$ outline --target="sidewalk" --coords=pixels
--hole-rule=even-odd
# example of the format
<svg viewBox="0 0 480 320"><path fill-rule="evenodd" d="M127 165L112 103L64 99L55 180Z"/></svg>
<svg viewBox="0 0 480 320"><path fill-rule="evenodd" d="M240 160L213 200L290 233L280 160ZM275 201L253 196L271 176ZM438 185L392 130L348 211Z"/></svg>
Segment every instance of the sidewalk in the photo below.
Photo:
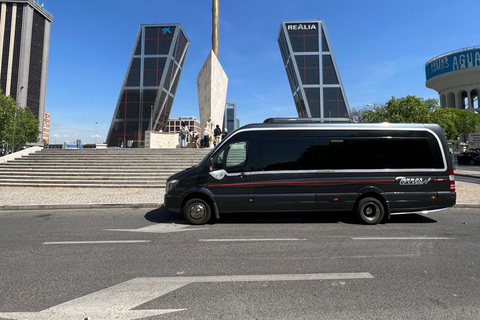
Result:
<svg viewBox="0 0 480 320"><path fill-rule="evenodd" d="M119 207L130 208L143 207L152 208L159 207L163 204L164 188L68 188L54 187L50 188L38 187L0 187L0 210L56 209L97 208Z"/></svg>
<svg viewBox="0 0 480 320"><path fill-rule="evenodd" d="M57 187L53 188L33 187L0 187L0 210L58 209L104 208L114 207L131 208L152 208L159 207L163 204L164 188L65 188ZM456 181L457 199L457 207L472 208L480 208L480 184L475 184ZM456 170L454 174L474 177L480 177L480 171Z"/></svg>

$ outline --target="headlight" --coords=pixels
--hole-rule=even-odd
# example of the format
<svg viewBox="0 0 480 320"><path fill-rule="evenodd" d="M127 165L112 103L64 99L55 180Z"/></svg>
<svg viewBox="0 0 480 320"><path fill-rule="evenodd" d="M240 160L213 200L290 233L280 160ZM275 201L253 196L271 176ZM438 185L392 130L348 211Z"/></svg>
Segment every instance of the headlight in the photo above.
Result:
<svg viewBox="0 0 480 320"><path fill-rule="evenodd" d="M167 181L166 186L165 194L166 193L168 193L175 188L176 185L178 184L179 180L170 180L172 181Z"/></svg>

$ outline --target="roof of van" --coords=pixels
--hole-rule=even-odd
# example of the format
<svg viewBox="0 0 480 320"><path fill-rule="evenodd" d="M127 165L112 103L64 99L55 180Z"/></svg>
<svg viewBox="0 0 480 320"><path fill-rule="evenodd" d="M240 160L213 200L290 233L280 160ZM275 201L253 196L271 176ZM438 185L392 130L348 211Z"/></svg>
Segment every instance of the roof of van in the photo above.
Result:
<svg viewBox="0 0 480 320"><path fill-rule="evenodd" d="M436 124L407 123L327 123L309 122L285 121L287 122L269 123L261 123L249 124L242 127L238 130L247 129L251 129L256 128L260 129L265 128L280 128L302 127L300 128L309 127L316 128L320 127L324 128L341 129L369 128L376 129L380 128L391 129L420 128L424 129L437 130L441 127Z"/></svg>

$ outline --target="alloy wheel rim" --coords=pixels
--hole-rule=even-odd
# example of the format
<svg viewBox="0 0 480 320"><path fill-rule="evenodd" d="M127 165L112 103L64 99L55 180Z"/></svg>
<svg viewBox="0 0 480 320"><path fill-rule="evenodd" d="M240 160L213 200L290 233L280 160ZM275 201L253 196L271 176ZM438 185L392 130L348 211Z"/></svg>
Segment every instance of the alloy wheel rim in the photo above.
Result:
<svg viewBox="0 0 480 320"><path fill-rule="evenodd" d="M368 203L364 206L363 211L364 215L366 219L371 220L373 220L379 215L380 209L378 205L374 203Z"/></svg>
<svg viewBox="0 0 480 320"><path fill-rule="evenodd" d="M198 220L202 219L206 214L206 206L200 203L196 203L191 206L189 211L190 215L193 219Z"/></svg>

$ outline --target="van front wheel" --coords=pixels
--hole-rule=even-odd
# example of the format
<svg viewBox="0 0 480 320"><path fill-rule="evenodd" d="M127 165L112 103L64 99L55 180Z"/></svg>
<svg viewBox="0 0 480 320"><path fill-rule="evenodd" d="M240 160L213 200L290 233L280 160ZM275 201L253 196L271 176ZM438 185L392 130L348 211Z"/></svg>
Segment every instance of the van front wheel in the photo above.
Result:
<svg viewBox="0 0 480 320"><path fill-rule="evenodd" d="M188 200L184 207L184 215L186 220L192 224L199 225L207 223L211 217L211 209L208 203L201 199L195 198Z"/></svg>
<svg viewBox="0 0 480 320"><path fill-rule="evenodd" d="M362 222L367 224L374 225L382 221L385 213L385 210L383 205L377 198L367 197L359 201L355 212L358 219Z"/></svg>

